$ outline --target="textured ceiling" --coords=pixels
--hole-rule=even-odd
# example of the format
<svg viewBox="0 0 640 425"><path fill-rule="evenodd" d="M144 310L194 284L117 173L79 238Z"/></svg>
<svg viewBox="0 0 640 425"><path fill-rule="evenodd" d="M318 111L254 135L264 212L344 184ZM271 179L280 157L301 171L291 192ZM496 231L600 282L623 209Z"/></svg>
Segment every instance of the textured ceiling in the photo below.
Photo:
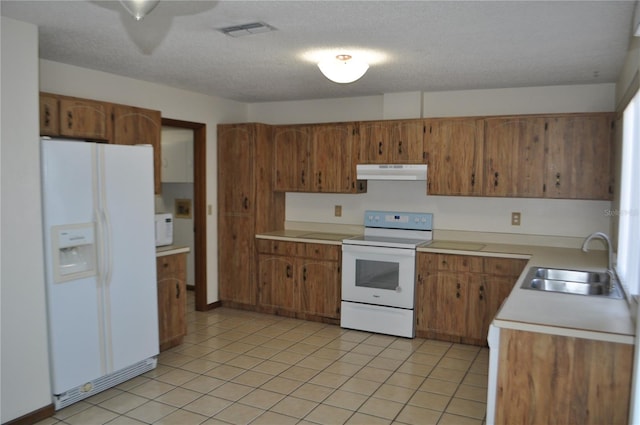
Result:
<svg viewBox="0 0 640 425"><path fill-rule="evenodd" d="M161 1L154 11L138 23L116 1L15 1L1 0L1 15L38 25L41 58L245 102L252 102L361 96L410 91L429 91L602 83L617 81L629 44L635 1L220 1ZM377 53L366 75L354 83L342 85L327 81L305 54L316 49L363 50ZM234 38L222 34L217 29L262 20L277 31Z"/></svg>

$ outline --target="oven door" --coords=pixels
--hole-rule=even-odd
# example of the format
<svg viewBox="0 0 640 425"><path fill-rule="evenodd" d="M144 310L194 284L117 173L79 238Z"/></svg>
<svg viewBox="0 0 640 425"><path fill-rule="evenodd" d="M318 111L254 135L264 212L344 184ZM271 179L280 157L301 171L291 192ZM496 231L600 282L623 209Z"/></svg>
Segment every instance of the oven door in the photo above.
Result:
<svg viewBox="0 0 640 425"><path fill-rule="evenodd" d="M347 301L411 309L414 308L415 274L415 249L408 249L342 244L342 300Z"/></svg>

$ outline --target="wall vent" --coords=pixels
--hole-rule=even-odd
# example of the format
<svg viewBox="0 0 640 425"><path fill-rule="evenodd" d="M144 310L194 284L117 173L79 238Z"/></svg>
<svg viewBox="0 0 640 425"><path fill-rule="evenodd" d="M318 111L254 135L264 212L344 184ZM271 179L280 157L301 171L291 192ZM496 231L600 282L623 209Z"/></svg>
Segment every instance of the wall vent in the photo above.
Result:
<svg viewBox="0 0 640 425"><path fill-rule="evenodd" d="M235 37L240 37L255 34L263 33L277 30L275 28L265 23L261 22L254 22L245 24L226 27L217 30L228 36Z"/></svg>

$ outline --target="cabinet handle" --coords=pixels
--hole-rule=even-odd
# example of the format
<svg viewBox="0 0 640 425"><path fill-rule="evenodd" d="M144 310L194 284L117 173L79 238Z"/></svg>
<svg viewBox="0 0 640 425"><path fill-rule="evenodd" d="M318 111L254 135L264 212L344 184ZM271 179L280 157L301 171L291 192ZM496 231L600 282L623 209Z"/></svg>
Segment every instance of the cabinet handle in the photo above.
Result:
<svg viewBox="0 0 640 425"><path fill-rule="evenodd" d="M561 177L560 173L557 173L556 176L556 182L555 184L556 188L560 188L560 177Z"/></svg>
<svg viewBox="0 0 640 425"><path fill-rule="evenodd" d="M307 278L307 270L305 266L303 269L303 281L306 282Z"/></svg>
<svg viewBox="0 0 640 425"><path fill-rule="evenodd" d="M457 292L456 294L456 298L460 298L460 292Z"/></svg>
<svg viewBox="0 0 640 425"><path fill-rule="evenodd" d="M460 283L458 282L456 286L458 290L459 289L461 288L461 287Z"/></svg>
<svg viewBox="0 0 640 425"><path fill-rule="evenodd" d="M44 123L45 127L49 127L50 125L50 108L47 106L45 106L44 115Z"/></svg>
<svg viewBox="0 0 640 425"><path fill-rule="evenodd" d="M400 141L399 140L398 147L398 153L401 154L403 153L402 147L402 143L404 142Z"/></svg>
<svg viewBox="0 0 640 425"><path fill-rule="evenodd" d="M382 155L383 151L382 150L383 143L381 141L379 142L378 151L379 155Z"/></svg>
<svg viewBox="0 0 640 425"><path fill-rule="evenodd" d="M303 169L301 172L301 182L303 186L305 183L305 172Z"/></svg>
<svg viewBox="0 0 640 425"><path fill-rule="evenodd" d="M243 202L243 206L245 210L249 208L249 204L248 197L245 196Z"/></svg>
<svg viewBox="0 0 640 425"><path fill-rule="evenodd" d="M179 299L180 297L180 287L179 283L176 283L176 298Z"/></svg>
<svg viewBox="0 0 640 425"><path fill-rule="evenodd" d="M498 186L499 174L498 172L495 172L494 177L494 187L497 187Z"/></svg>
<svg viewBox="0 0 640 425"><path fill-rule="evenodd" d="M322 172L320 172L322 171L318 172L318 184L321 185L322 183Z"/></svg>
<svg viewBox="0 0 640 425"><path fill-rule="evenodd" d="M68 129L72 129L73 127L73 115L71 111L68 111L67 114L67 121Z"/></svg>
<svg viewBox="0 0 640 425"><path fill-rule="evenodd" d="M471 176L471 186L474 187L475 185L475 173L472 173Z"/></svg>
<svg viewBox="0 0 640 425"><path fill-rule="evenodd" d="M291 267L290 265L287 265L286 270L286 276L287 278L291 278L292 277L292 273L290 272L292 272Z"/></svg>

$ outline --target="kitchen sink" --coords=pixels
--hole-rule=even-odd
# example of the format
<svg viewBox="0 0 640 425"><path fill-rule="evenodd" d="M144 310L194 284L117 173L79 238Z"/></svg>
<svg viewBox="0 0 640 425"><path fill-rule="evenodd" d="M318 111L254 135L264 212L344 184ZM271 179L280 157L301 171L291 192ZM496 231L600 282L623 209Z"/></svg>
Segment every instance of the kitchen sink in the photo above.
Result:
<svg viewBox="0 0 640 425"><path fill-rule="evenodd" d="M561 281L567 281L583 283L589 283L608 282L610 276L606 273L583 271L543 268L537 268L535 275L536 278L540 278L548 280Z"/></svg>
<svg viewBox="0 0 640 425"><path fill-rule="evenodd" d="M618 284L615 279L612 279L610 274L606 272L597 272L536 267L531 267L526 276L522 288L527 289L552 292L590 296L598 296L619 299L624 298Z"/></svg>

